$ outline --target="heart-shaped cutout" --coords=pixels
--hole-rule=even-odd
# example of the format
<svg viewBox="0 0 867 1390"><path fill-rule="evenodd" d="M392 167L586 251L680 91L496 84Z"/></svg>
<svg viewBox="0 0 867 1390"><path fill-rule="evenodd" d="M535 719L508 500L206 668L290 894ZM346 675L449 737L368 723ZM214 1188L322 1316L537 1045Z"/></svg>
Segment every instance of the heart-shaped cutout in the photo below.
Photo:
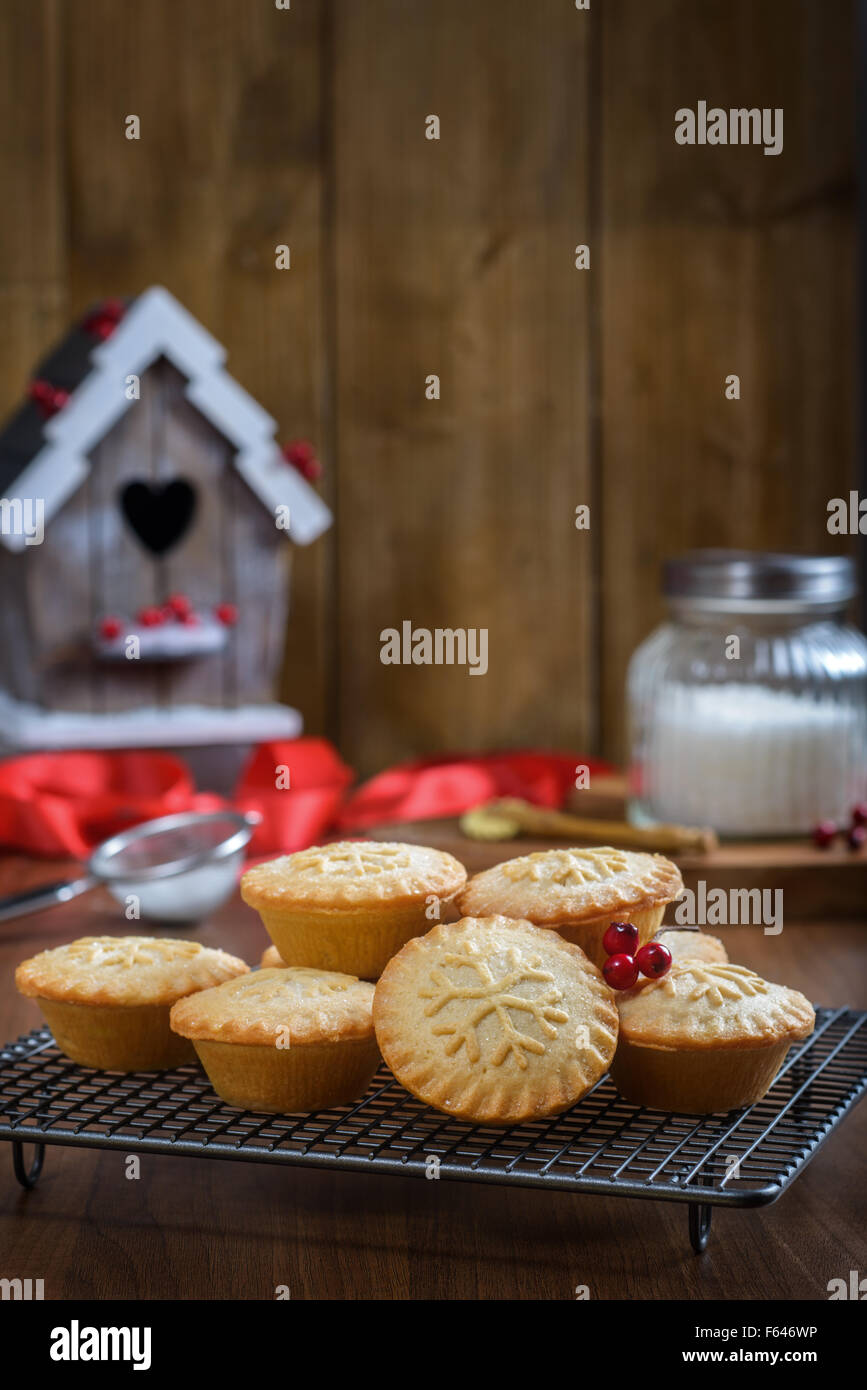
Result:
<svg viewBox="0 0 867 1390"><path fill-rule="evenodd" d="M196 508L196 494L190 483L178 477L167 483L160 483L141 480L130 481L121 491L120 504L126 521L141 543L153 554L162 555L178 543L189 529Z"/></svg>

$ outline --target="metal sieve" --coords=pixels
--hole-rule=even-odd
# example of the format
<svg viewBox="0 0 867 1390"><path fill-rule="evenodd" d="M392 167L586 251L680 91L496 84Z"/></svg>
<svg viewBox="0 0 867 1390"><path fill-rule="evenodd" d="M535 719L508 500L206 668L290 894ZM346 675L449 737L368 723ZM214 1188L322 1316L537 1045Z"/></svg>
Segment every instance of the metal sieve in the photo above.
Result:
<svg viewBox="0 0 867 1390"><path fill-rule="evenodd" d="M247 844L261 818L257 812L220 811L213 813L184 812L143 822L105 840L90 854L81 877L41 886L0 900L0 922L71 900L102 883L124 907L136 899L139 916L159 921L190 922L206 916L222 904L234 888Z"/></svg>

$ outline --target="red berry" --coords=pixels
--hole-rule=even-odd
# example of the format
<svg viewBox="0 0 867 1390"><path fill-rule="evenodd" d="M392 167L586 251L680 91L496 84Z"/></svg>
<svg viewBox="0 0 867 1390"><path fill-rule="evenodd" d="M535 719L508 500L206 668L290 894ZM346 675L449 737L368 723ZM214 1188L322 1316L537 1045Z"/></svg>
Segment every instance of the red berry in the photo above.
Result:
<svg viewBox="0 0 867 1390"><path fill-rule="evenodd" d="M851 821L853 826L862 826L867 825L867 801L861 801L853 807L851 815Z"/></svg>
<svg viewBox="0 0 867 1390"><path fill-rule="evenodd" d="M860 850L867 842L867 826L860 824L852 827L847 836L849 848L854 851Z"/></svg>
<svg viewBox="0 0 867 1390"><path fill-rule="evenodd" d="M166 606L170 613L179 620L183 620L192 610L192 605L190 599L184 594L178 593L170 596L167 602Z"/></svg>
<svg viewBox="0 0 867 1390"><path fill-rule="evenodd" d="M29 384L28 391L29 397L36 405L45 420L50 418L64 407L70 399L70 393L64 389L56 387L44 379L36 379Z"/></svg>
<svg viewBox="0 0 867 1390"><path fill-rule="evenodd" d="M638 968L635 960L630 954L620 953L609 956L602 968L603 974L606 981L612 989L622 990L630 988L635 984L638 978Z"/></svg>
<svg viewBox="0 0 867 1390"><path fill-rule="evenodd" d="M112 616L108 616L101 621L99 629L101 636L106 640L112 640L118 637L121 633L123 629L122 624L119 618Z"/></svg>
<svg viewBox="0 0 867 1390"><path fill-rule="evenodd" d="M148 606L139 611L137 616L140 623L146 627L154 627L162 625L165 620L165 614L161 608L154 606Z"/></svg>
<svg viewBox="0 0 867 1390"><path fill-rule="evenodd" d="M221 623L227 626L232 626L237 622L238 612L236 605L229 603L222 603L216 607L215 612L216 616Z"/></svg>
<svg viewBox="0 0 867 1390"><path fill-rule="evenodd" d="M30 399L40 406L49 406L53 399L54 395L54 388L47 380L41 379L35 379L29 384L27 393Z"/></svg>
<svg viewBox="0 0 867 1390"><path fill-rule="evenodd" d="M313 481L320 476L321 468L313 447L309 441L303 440L296 440L283 447L282 452L284 459L298 470L308 481Z"/></svg>
<svg viewBox="0 0 867 1390"><path fill-rule="evenodd" d="M195 626L199 624L199 617L195 612L191 610L178 620L184 625L189 626Z"/></svg>
<svg viewBox="0 0 867 1390"><path fill-rule="evenodd" d="M610 923L603 937L603 947L609 955L624 953L628 955L633 955L639 942L639 933L637 927L626 921L615 921Z"/></svg>
<svg viewBox="0 0 867 1390"><path fill-rule="evenodd" d="M112 334L125 313L126 307L122 300L115 299L107 299L85 318L82 325L84 331L102 340L108 339Z"/></svg>
<svg viewBox="0 0 867 1390"><path fill-rule="evenodd" d="M838 832L838 827L832 820L823 820L815 826L812 837L813 841L817 848L824 849L828 848L834 840Z"/></svg>
<svg viewBox="0 0 867 1390"><path fill-rule="evenodd" d="M296 440L287 444L284 448L284 456L295 465L312 460L315 456L315 452L311 443L306 440Z"/></svg>
<svg viewBox="0 0 867 1390"><path fill-rule="evenodd" d="M652 979L660 978L667 973L671 966L672 960L670 951L660 942L653 941L642 946L636 955L635 960L637 966L641 973Z"/></svg>

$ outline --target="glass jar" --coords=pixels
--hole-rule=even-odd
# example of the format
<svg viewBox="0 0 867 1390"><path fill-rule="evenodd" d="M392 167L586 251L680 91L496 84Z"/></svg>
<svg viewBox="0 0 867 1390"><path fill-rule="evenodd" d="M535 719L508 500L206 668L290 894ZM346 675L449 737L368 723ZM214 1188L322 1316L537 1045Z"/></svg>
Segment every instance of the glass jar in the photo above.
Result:
<svg viewBox="0 0 867 1390"><path fill-rule="evenodd" d="M847 823L853 804L867 797L867 639L845 619L845 609L856 590L854 565L848 557L789 556L758 552L705 550L666 563L663 586L671 617L642 643L632 657L627 680L630 730L630 815L640 823L661 821L710 826L726 837L805 834L822 818Z"/></svg>

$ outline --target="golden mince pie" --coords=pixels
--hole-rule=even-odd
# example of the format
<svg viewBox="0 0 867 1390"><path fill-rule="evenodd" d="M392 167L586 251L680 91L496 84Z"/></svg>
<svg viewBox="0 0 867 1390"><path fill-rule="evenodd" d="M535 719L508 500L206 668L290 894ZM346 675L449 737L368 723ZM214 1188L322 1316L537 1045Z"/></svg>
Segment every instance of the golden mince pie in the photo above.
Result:
<svg viewBox="0 0 867 1390"><path fill-rule="evenodd" d="M452 855L419 845L370 841L347 841L313 848L255 866L241 877L241 893L244 901L257 910L282 960L288 965L343 971L368 979L377 978L392 955L406 942L449 915L452 901L467 879L464 867Z"/></svg>
<svg viewBox="0 0 867 1390"><path fill-rule="evenodd" d="M554 929L565 939L581 947L593 962L602 968L607 956L601 940L612 920L628 921L638 928L640 945L650 940L661 925L666 905L676 899L684 889L680 872L671 861L660 855L604 847L554 849L511 859L472 877L458 899L459 910L466 915L500 914Z"/></svg>
<svg viewBox="0 0 867 1390"><path fill-rule="evenodd" d="M705 1113L730 1110L751 1104L764 1096L779 1070L791 1044L812 1034L815 1020L813 1008L803 995L784 986L770 983L748 969L725 962L682 961L674 964L662 979L644 981L617 996L621 1032L610 1074L623 1098L637 1105L678 1112Z"/></svg>
<svg viewBox="0 0 867 1390"><path fill-rule="evenodd" d="M190 1039L215 1091L227 1104L244 1109L284 1113L306 1112L346 1104L364 1094L380 1061L372 1020L373 985L350 975L307 968L263 969L179 1002L172 1010L171 1025L185 1039Z"/></svg>
<svg viewBox="0 0 867 1390"><path fill-rule="evenodd" d="M373 1019L382 1056L400 1083L417 1098L448 1114L479 1123L506 1125L557 1114L577 1102L605 1074L616 1047L618 1016L612 993L583 952L551 931L540 931L531 924L498 915L440 925L423 937L412 940L389 962L376 988Z"/></svg>
<svg viewBox="0 0 867 1390"><path fill-rule="evenodd" d="M218 949L207 948L193 941L164 938L103 936L82 938L27 960L17 967L15 982L20 993L36 999L60 1049L75 1062L98 1069L128 1071L165 1069L195 1060L192 1046L170 1030L170 1007L181 998L248 972L248 964Z"/></svg>
<svg viewBox="0 0 867 1390"><path fill-rule="evenodd" d="M287 968L286 963L275 946L271 945L264 950L260 962L260 966L265 969L272 968Z"/></svg>
<svg viewBox="0 0 867 1390"><path fill-rule="evenodd" d="M688 960L707 962L727 963L729 959L726 948L722 941L717 937L698 930L680 929L664 929L654 939L667 948L671 955L673 963Z"/></svg>

